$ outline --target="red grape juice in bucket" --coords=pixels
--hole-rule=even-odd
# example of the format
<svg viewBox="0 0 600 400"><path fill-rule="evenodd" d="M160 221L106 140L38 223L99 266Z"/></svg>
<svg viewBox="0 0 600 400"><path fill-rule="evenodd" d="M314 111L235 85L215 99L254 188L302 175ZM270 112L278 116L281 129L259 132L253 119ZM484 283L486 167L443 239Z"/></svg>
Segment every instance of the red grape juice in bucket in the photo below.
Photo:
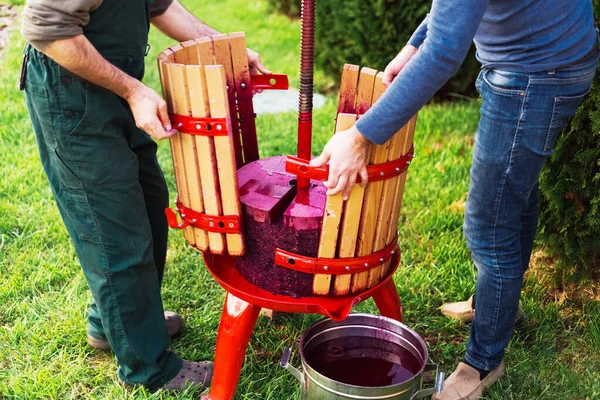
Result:
<svg viewBox="0 0 600 400"><path fill-rule="evenodd" d="M388 318L365 314L351 314L346 320L339 322L328 319L322 320L312 325L303 335L300 342L299 350L302 361L303 373L289 365L290 350L286 351L281 364L291 372L302 384L302 400L372 399L412 400L430 397L435 392L435 388L423 389L423 372L438 369L428 364L428 353L425 343L419 335L404 324ZM437 376L438 386L443 382L443 376Z"/></svg>

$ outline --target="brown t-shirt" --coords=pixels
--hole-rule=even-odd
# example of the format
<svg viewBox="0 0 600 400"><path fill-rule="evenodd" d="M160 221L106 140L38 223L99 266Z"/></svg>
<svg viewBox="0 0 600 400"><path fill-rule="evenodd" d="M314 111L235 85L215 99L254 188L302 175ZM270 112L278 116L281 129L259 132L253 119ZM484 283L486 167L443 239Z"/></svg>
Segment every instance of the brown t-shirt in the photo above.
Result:
<svg viewBox="0 0 600 400"><path fill-rule="evenodd" d="M98 8L104 0L27 0L22 14L23 18L21 33L25 39L41 52L50 45L53 41L73 37L83 33L83 27L89 23L90 12ZM150 7L150 16L154 17L163 14L174 0L155 0Z"/></svg>

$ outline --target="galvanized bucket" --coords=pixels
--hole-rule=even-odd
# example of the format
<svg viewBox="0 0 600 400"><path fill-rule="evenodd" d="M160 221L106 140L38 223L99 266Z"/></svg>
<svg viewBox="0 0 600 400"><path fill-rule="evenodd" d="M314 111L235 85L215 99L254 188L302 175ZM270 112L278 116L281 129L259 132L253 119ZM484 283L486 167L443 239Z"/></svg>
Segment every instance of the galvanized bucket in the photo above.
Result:
<svg viewBox="0 0 600 400"><path fill-rule="evenodd" d="M423 340L417 333L400 322L384 317L366 314L351 314L347 319L341 322L325 319L313 324L301 337L299 348L303 372L301 372L290 364L291 348L286 349L281 361L281 366L287 369L301 383L302 400L332 400L351 399L374 400L413 400L422 399L441 391L443 383L443 373L438 372L436 366L428 364L428 350ZM342 350L350 352L359 350L361 337L367 342L388 343L381 350L373 350L382 358L395 358L394 349L402 349L401 353L406 355L408 350L411 359L418 361L418 370L404 381L385 386L358 386L331 379L317 371L307 358L307 354L318 345L334 340L338 343L347 343L348 349ZM435 371L435 386L423 389L423 374L430 371Z"/></svg>

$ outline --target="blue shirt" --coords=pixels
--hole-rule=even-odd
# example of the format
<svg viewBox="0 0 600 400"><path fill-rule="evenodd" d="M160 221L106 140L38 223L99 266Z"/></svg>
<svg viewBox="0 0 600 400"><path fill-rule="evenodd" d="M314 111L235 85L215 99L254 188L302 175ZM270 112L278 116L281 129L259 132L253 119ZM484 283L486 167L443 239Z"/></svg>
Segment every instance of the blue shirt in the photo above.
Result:
<svg viewBox="0 0 600 400"><path fill-rule="evenodd" d="M382 144L397 132L457 71L468 53L470 46L474 40L477 50L477 57L484 67L527 73L558 69L577 62L590 52L596 44L596 34L591 0L434 0L430 13L413 35L408 43L420 49L407 64L380 99L356 124L359 131L374 143Z"/></svg>

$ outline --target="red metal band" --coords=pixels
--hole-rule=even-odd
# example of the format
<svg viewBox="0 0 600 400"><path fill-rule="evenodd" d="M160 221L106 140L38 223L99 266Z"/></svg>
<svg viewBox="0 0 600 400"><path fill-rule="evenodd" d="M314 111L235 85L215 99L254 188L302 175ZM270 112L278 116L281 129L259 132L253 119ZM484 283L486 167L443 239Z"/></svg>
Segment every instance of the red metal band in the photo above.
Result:
<svg viewBox="0 0 600 400"><path fill-rule="evenodd" d="M178 130L181 133L203 136L227 136L228 134L227 123L225 118L196 118L188 116L171 113L169 115L173 128Z"/></svg>
<svg viewBox="0 0 600 400"><path fill-rule="evenodd" d="M367 168L370 182L380 181L393 178L401 174L407 170L414 156L414 145L408 153L397 159L385 163L369 165ZM311 167L309 162L298 157L288 156L286 163L286 171L299 177L323 181L327 180L329 175L329 164L322 167Z"/></svg>
<svg viewBox="0 0 600 400"><path fill-rule="evenodd" d="M354 258L337 258L333 259L325 258L314 258L302 256L283 250L277 249L275 253L275 264L285 268L306 273L335 275L340 274L349 274L368 271L377 267L383 264L389 260L399 251L399 247L396 236L389 246L378 252L366 256Z"/></svg>
<svg viewBox="0 0 600 400"><path fill-rule="evenodd" d="M177 221L177 217L174 211L170 208L166 208L165 212L169 226L174 229L183 229L190 226L210 232L229 234L241 234L240 223L239 216L211 216L197 212L186 207L178 200L176 202L176 210L182 220L181 224Z"/></svg>
<svg viewBox="0 0 600 400"><path fill-rule="evenodd" d="M287 90L289 87L288 76L284 74L274 74L266 75L260 74L251 75L251 79L252 85L254 90Z"/></svg>

